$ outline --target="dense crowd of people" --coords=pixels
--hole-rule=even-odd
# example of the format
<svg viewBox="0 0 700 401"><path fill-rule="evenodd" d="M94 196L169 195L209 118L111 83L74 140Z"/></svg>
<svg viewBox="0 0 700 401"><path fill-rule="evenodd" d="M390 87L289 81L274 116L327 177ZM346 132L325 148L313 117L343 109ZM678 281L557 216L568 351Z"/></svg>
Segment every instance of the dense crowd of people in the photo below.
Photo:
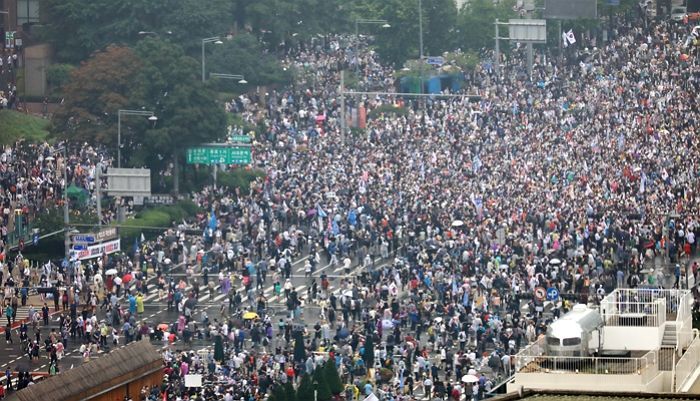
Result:
<svg viewBox="0 0 700 401"><path fill-rule="evenodd" d="M366 372L375 367L376 393L381 399L394 400L433 395L479 399L501 378L512 374L513 354L543 333L548 322L575 302L595 303L616 287L669 287L695 283L697 264L691 263L698 235L694 128L697 106L697 62L685 56L692 26L659 21L644 29L630 20L613 29L611 40L598 47L570 49L562 61L548 54L538 54L532 80L524 79L524 59L517 48L503 60L500 76L488 60L466 74L465 93L479 93L479 99L433 97L420 101L393 96L357 97L347 101L351 107L361 103L370 111L386 103L403 107L406 115L388 113L369 119L367 137L340 132L339 75L359 63L361 85L393 91L392 71L382 66L372 53L353 54L355 37L328 37L290 54L288 63L304 73L293 88L260 96L243 95L226 106L252 126L263 123L266 131L256 135L255 166L265 169L266 177L253 185L250 196L223 196L225 188L201 204L223 215L208 241L222 250L235 249L238 255L228 268L242 275L241 284L249 290L257 280L267 281L260 271L284 270L292 254L319 252L335 266L362 264L358 275L345 275L336 291L323 292L323 278L310 266L308 302L321 310L319 322L303 329L307 356L291 355L295 320L276 322L264 318L243 330L224 319L211 323L211 332L223 332L234 350L222 367L202 360L192 363L189 356L169 357L171 366L197 366L229 380L229 385L215 388L231 399L256 399L270 386L260 384L296 379L316 352L331 352L353 399L361 396ZM533 292L536 287L558 287L564 300L547 313ZM291 318L299 303L292 287L283 297ZM370 338L377 345L371 357L364 348ZM476 374L476 382L460 383L464 374ZM243 365L249 360L261 366L246 370ZM244 383L259 383L257 392ZM311 292L315 279L322 282Z"/></svg>
<svg viewBox="0 0 700 401"><path fill-rule="evenodd" d="M231 127L231 133L254 135L254 166L266 175L252 182L249 192L209 187L191 197L214 216L201 215L192 224L205 233L193 236L184 223L151 242L145 241L134 257L116 258L109 267L94 261L65 273L74 294L65 294L69 311L62 326L91 343L128 342L146 336L166 344L198 337L216 342L214 353L164 353L168 379L160 388L144 389L140 399L262 400L274 385L294 382L330 357L335 363L346 387L346 399L364 399L369 391L384 401L432 398L479 399L513 372L513 355L544 332L549 321L567 311L574 302L595 303L616 287L695 287L698 265L692 261L699 232L695 128L698 109L698 62L687 55L693 45L692 26L662 20L643 28L634 19L623 21L611 33L611 39L595 47L584 42L567 50L565 57L537 54L531 80L526 75L522 49L515 48L500 61L499 75L493 67L493 53L483 52L484 61L466 73L463 91L478 97L431 97L418 100L399 96L348 96L348 108L361 106L371 112L383 105L400 106L404 113L378 113L368 118L366 133L341 132L339 91L340 70L360 71L359 87L395 92L393 70L381 64L364 39L340 34L315 40L290 52L285 63L302 72L294 87L264 94L242 95L226 105L228 111L239 113L248 126L264 126L264 132L248 133L242 127ZM60 165L47 162L47 147L36 165L24 165L16 150L6 157L14 190L5 195L10 202L25 202L29 208L46 201L58 201ZM141 320L150 266L155 272L159 300L181 313L179 319L165 326ZM227 295L218 317L196 311L200 291ZM70 161L72 181L90 190L92 169L81 167L84 156L95 166L96 155L83 155ZM293 260L306 255L307 291L297 291L290 279ZM272 303L260 290L269 284L275 285L273 297L288 312L281 320L268 310ZM183 375L200 371L208 383L202 391L184 388ZM557 287L563 300L546 307L534 289ZM342 269L337 285L330 289L328 274L315 272L323 262ZM178 283L167 276L170 267L183 263L188 275ZM80 317L72 301L82 295L87 306ZM92 318L97 307L109 316L103 323ZM313 308L313 317L303 316L304 308Z"/></svg>

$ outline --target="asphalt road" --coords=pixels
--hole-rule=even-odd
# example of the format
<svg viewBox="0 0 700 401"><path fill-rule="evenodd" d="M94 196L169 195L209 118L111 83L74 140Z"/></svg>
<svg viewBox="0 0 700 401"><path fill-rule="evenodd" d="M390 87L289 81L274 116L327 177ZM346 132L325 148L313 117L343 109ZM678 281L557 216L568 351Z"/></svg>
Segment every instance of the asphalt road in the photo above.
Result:
<svg viewBox="0 0 700 401"><path fill-rule="evenodd" d="M19 331L15 329L12 336L14 344L4 344L4 338L0 338L2 350L0 354L0 371L4 372L8 367L14 371L18 365L27 366L34 372L47 372L49 368L49 355L42 349L38 360L29 361L28 357L21 349L19 338ZM167 311L167 300L158 300L155 275L148 279L148 293L144 300L144 313L136 320L145 320L151 327L161 323L171 324L177 320L179 315L175 309ZM200 292L197 305L192 318L199 323L202 319L202 312L206 312L210 320L220 319L220 308L222 304L228 305L227 295L220 293L218 283L215 292L211 297L205 284L200 284ZM323 258L314 274L320 286L320 276L323 272L328 275L331 292L339 292L341 277L345 275L342 266L331 266L327 259ZM311 279L304 276L304 263L309 256L302 256L292 262L292 284L300 295L304 298ZM81 341L70 339L63 358L59 361L59 370L64 371L85 362L79 351ZM273 293L272 275L268 274L264 289L264 293L268 300L268 306L276 309L276 319L286 317L284 299L278 299ZM312 326L318 319L318 306L306 305L300 322ZM212 340L194 340L189 347L179 340L173 345L174 349L205 349L213 346ZM54 329L59 332L58 315L53 315L48 326L41 325L42 341ZM184 268L181 264L172 270L172 276L176 279L185 275ZM362 270L359 264L353 264L350 275L359 274ZM241 308L245 308L249 305L247 297L243 297ZM98 320L104 319L104 312L98 309ZM91 359L99 358L103 351L91 355ZM209 280L218 281L217 275L210 274ZM376 259L374 263L381 267L383 261ZM165 346L163 342L155 341L154 345ZM30 326L29 333L31 340L33 332ZM188 285L187 292L192 288Z"/></svg>

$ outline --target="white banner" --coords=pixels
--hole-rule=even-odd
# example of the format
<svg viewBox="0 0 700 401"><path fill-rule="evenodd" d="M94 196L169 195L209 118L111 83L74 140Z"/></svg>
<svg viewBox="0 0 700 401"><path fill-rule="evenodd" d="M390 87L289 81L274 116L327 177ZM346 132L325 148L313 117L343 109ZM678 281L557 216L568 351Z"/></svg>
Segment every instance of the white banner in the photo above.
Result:
<svg viewBox="0 0 700 401"><path fill-rule="evenodd" d="M184 376L185 382L185 387L202 387L202 375L200 374L188 374Z"/></svg>
<svg viewBox="0 0 700 401"><path fill-rule="evenodd" d="M120 239L116 239L114 240L108 241L101 244L92 245L88 247L84 250L72 250L72 260L85 260L100 257L105 254L109 255L110 254L120 251Z"/></svg>

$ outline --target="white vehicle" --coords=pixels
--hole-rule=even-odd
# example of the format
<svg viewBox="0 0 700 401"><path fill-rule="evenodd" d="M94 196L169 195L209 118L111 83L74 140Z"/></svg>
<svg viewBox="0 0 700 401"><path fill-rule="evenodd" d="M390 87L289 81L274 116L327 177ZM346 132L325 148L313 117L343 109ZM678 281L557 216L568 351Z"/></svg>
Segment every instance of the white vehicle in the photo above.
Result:
<svg viewBox="0 0 700 401"><path fill-rule="evenodd" d="M685 17L686 17L687 13L687 8L683 6L676 6L671 9L671 20L677 22L682 22Z"/></svg>
<svg viewBox="0 0 700 401"><path fill-rule="evenodd" d="M597 352L601 345L602 339L602 335L603 319L598 311L590 308L583 304L576 304L572 310L557 320L550 324L546 333L546 346L548 355L563 356L588 356Z"/></svg>

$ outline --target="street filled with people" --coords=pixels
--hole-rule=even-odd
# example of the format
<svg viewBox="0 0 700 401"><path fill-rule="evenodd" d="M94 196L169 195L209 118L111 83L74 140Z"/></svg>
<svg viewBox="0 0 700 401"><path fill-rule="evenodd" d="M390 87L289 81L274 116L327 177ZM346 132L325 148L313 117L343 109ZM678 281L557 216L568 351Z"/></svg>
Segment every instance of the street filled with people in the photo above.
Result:
<svg viewBox="0 0 700 401"><path fill-rule="evenodd" d="M493 66L493 52L483 51L484 61L464 75L463 97L419 97L346 94L348 107L364 107L368 112L366 132L341 130L340 71L360 71L358 88L395 92L393 72L367 50L370 39L344 35L324 37L290 50L284 63L301 73L293 88L238 96L225 106L251 126L265 125L255 136L253 169L265 174L251 183L250 191L211 186L189 196L204 212L121 255L58 266L48 263L37 269L35 283L66 288L61 294L60 330L41 334L38 321L48 318L50 306L31 311L34 339L25 323L20 330L30 356L48 352L54 367L69 342L79 341L83 357L146 337L163 346L167 379L160 388L144 389L140 399L217 399L246 401L264 399L276 385L295 383L329 359L334 360L349 400L361 400L373 392L380 400L445 399L480 399L513 373L515 354L545 332L547 324L578 302L595 304L616 287L692 287L695 291L698 196L697 174L698 61L687 55L693 26L657 20L644 29L633 17L611 31L610 40L597 45L583 38L560 59L547 51L537 52L531 80L526 75L524 48L515 47L502 58L500 75ZM47 157L56 151L47 144L27 151L12 147L2 155L5 209L27 207L27 215L61 199L61 162ZM31 274L20 262L5 260L3 276L8 327ZM92 195L97 152L88 147L70 160L69 180ZM143 306L161 301L177 317L165 322L147 317ZM202 389L185 388L184 375L202 372L206 383ZM555 287L562 298L549 303L535 296L535 289ZM400 107L404 113L370 113L385 104ZM198 303L203 299L220 301L215 310ZM23 284L16 283L12 265L17 266ZM242 127L231 127L232 133L247 134Z"/></svg>

